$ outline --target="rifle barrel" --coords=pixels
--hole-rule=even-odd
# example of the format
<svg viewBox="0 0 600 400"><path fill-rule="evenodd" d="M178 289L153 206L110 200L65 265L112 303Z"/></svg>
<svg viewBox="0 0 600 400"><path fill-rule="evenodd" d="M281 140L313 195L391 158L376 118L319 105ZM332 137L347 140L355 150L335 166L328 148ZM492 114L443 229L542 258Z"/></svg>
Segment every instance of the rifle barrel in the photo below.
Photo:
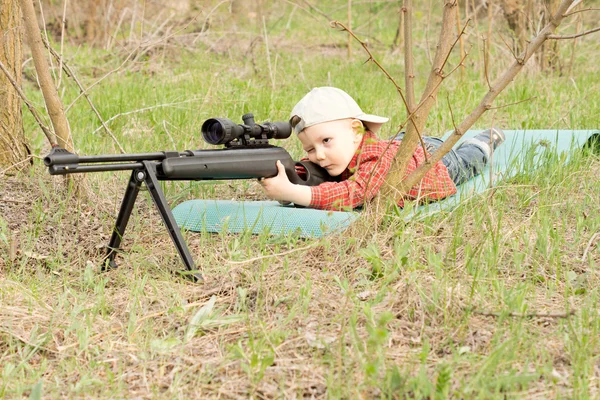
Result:
<svg viewBox="0 0 600 400"><path fill-rule="evenodd" d="M94 156L78 156L78 163L92 163L115 162L125 162L149 160L162 160L166 158L166 152L154 152L152 153L145 153L123 154L98 155Z"/></svg>
<svg viewBox="0 0 600 400"><path fill-rule="evenodd" d="M142 168L144 164L136 162L131 162L127 163L103 164L79 165L81 164L66 165L53 165L49 167L49 173L52 175L63 175L75 173L101 172L131 170Z"/></svg>

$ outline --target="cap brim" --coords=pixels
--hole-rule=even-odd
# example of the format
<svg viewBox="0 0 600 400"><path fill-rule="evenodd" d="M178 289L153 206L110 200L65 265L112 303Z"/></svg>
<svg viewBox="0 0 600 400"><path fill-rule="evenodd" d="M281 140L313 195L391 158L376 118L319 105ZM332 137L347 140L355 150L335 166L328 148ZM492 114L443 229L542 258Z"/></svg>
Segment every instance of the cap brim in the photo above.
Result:
<svg viewBox="0 0 600 400"><path fill-rule="evenodd" d="M376 133L380 129L383 124L389 121L389 118L374 115L370 114L362 114L356 117L356 118L364 122L367 127L372 133Z"/></svg>

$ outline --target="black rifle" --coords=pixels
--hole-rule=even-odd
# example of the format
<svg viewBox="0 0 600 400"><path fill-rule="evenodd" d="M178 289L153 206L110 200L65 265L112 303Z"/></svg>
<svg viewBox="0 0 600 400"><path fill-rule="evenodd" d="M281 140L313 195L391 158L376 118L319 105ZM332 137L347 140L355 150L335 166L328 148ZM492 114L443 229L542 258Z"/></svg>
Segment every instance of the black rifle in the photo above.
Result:
<svg viewBox="0 0 600 400"><path fill-rule="evenodd" d="M247 114L242 117L244 124L236 124L229 119L217 118L206 120L202 127L203 138L209 143L215 145L224 144L224 149L207 150L165 151L149 153L85 156L79 156L59 147L54 147L43 160L51 175L61 175L80 173L128 170L132 171L121 205L102 265L102 271L117 267L115 257L120 245L141 185L145 183L155 204L187 270L184 274L195 280L202 280L168 204L165 196L158 182L174 180L221 180L272 177L277 175L276 161L280 160L284 166L288 177L292 183L313 186L333 179L324 169L308 161L294 161L285 149L269 144L269 139L285 139L291 135L291 125L286 122L278 122L255 124L253 114ZM301 177L296 171L297 166L302 166L305 172Z"/></svg>

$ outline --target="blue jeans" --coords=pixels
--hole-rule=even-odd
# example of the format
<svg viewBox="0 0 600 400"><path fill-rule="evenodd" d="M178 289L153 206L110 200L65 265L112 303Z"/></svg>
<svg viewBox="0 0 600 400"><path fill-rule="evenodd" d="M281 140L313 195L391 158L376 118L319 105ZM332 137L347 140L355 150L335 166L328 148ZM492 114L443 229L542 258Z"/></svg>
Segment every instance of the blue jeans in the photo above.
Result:
<svg viewBox="0 0 600 400"><path fill-rule="evenodd" d="M457 148L453 148L450 152L443 156L442 161L447 168L450 176L454 183L458 185L481 173L487 162L487 157L485 153L481 148L474 144L466 143ZM423 136L423 141L427 151L431 154L441 146L443 140L433 137ZM402 140L405 132L401 132L393 139L398 140Z"/></svg>

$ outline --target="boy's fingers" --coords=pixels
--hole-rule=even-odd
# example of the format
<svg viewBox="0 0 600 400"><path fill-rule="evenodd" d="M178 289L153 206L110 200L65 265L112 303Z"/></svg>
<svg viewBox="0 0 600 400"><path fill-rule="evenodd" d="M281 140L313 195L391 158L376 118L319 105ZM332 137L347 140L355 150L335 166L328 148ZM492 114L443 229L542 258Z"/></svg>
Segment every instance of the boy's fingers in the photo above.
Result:
<svg viewBox="0 0 600 400"><path fill-rule="evenodd" d="M277 159L277 164L276 164L278 169L278 173L281 174L281 173L285 173L285 168L279 159L278 161Z"/></svg>

